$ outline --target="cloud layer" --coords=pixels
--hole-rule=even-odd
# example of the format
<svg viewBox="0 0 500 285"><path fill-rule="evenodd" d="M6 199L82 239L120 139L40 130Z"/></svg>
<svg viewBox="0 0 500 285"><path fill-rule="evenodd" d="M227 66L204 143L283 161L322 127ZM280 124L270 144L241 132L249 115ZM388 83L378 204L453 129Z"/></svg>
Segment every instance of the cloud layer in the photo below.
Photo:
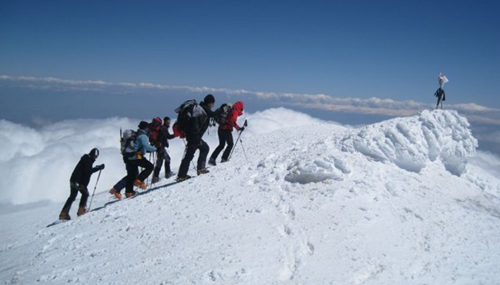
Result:
<svg viewBox="0 0 500 285"><path fill-rule="evenodd" d="M120 129L136 129L139 120L126 118L111 118L99 120L76 120L64 121L48 125L38 130L4 120L0 120L0 138L2 145L0 152L0 171L5 179L0 179L0 204L5 203L23 204L46 200L62 202L69 196L69 179L74 168L81 156L95 147L99 148L101 153L95 165L105 163L106 167L101 176L98 187L97 192L107 191L120 179L126 174L125 168L119 150L119 137ZM240 124L247 118L251 123L244 136L259 135L286 127L315 124L321 121L304 114L281 108L245 115L240 118ZM169 151L172 158L172 167L175 171L178 167L184 151L184 142L179 139L173 139ZM217 146L218 141L216 128L210 128L204 138L213 150ZM95 174L89 185L89 191L93 191L96 180Z"/></svg>
<svg viewBox="0 0 500 285"><path fill-rule="evenodd" d="M156 94L167 91L172 91L194 93L205 93L224 94L230 97L242 97L272 102L285 106L294 106L311 109L340 112L356 113L368 115L403 116L415 115L422 110L434 108L434 103L423 103L410 100L404 101L398 101L390 99L372 98L367 99L344 97L336 97L325 94L286 93L253 91L238 89L217 88L207 87L175 86L143 82L139 83L119 82L108 82L101 80L82 80L64 79L49 77L42 78L38 77L15 76L1 75L0 81L9 86L47 90L68 91L95 91L113 94L128 94L136 92L143 94ZM500 109L491 108L471 103L449 104L446 108L456 110L465 115L471 122L496 125L500 125ZM433 102L435 98L431 97L429 101Z"/></svg>

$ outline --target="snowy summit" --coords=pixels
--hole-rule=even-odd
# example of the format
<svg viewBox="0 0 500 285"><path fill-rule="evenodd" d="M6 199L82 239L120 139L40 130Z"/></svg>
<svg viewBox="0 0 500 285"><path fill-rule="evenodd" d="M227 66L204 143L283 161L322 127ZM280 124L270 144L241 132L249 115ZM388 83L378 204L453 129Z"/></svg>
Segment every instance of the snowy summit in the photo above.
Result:
<svg viewBox="0 0 500 285"><path fill-rule="evenodd" d="M500 277L500 181L468 161L475 156L477 144L466 119L456 111L424 111L418 116L394 119L359 128L348 128L326 123L283 129L263 134L252 133L249 117L249 135L243 139L248 161L239 145L232 160L212 168L210 173L178 184L166 179L134 198L116 202L105 191L96 195L93 202L96 210L74 220L46 228L56 217L61 204L0 215L2 234L0 253L1 277L5 284L338 284L498 284ZM254 121L266 121L266 112L254 115Z"/></svg>

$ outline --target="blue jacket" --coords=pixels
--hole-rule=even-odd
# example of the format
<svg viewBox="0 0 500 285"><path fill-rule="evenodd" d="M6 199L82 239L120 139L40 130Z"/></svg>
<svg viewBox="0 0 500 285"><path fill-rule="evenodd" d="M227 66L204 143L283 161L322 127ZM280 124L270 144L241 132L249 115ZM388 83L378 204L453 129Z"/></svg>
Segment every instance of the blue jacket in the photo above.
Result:
<svg viewBox="0 0 500 285"><path fill-rule="evenodd" d="M150 145L148 137L145 131L140 129L137 132L137 138L135 144L135 152L140 151L142 155L144 155L148 152L156 152L156 147Z"/></svg>

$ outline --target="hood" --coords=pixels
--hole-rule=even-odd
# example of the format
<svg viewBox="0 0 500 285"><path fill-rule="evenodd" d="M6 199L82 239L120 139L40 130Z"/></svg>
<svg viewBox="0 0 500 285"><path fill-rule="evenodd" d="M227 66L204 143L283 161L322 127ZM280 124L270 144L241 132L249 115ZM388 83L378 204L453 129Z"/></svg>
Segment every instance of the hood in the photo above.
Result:
<svg viewBox="0 0 500 285"><path fill-rule="evenodd" d="M242 101L238 101L232 106L233 110L236 110L239 114L240 116L243 112L244 108L244 103Z"/></svg>

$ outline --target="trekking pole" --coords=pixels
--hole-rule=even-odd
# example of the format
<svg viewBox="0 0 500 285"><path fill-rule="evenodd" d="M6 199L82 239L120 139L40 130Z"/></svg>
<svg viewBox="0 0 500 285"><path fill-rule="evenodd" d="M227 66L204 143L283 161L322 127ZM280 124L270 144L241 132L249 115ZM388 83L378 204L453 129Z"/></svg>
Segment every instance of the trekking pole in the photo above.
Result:
<svg viewBox="0 0 500 285"><path fill-rule="evenodd" d="M245 148L241 139L240 140L242 148L243 151L246 159L247 163L249 162L247 154Z"/></svg>
<svg viewBox="0 0 500 285"><path fill-rule="evenodd" d="M97 185L98 184L102 169L100 169L99 172L97 180L92 194L90 202L88 211L90 212L93 199L96 189Z"/></svg>
<svg viewBox="0 0 500 285"><path fill-rule="evenodd" d="M231 158L233 153L236 148L237 144L240 139L241 135L244 130L240 132L237 139L235 144L228 158L228 162ZM247 125L247 120L245 120L244 125L245 128Z"/></svg>

